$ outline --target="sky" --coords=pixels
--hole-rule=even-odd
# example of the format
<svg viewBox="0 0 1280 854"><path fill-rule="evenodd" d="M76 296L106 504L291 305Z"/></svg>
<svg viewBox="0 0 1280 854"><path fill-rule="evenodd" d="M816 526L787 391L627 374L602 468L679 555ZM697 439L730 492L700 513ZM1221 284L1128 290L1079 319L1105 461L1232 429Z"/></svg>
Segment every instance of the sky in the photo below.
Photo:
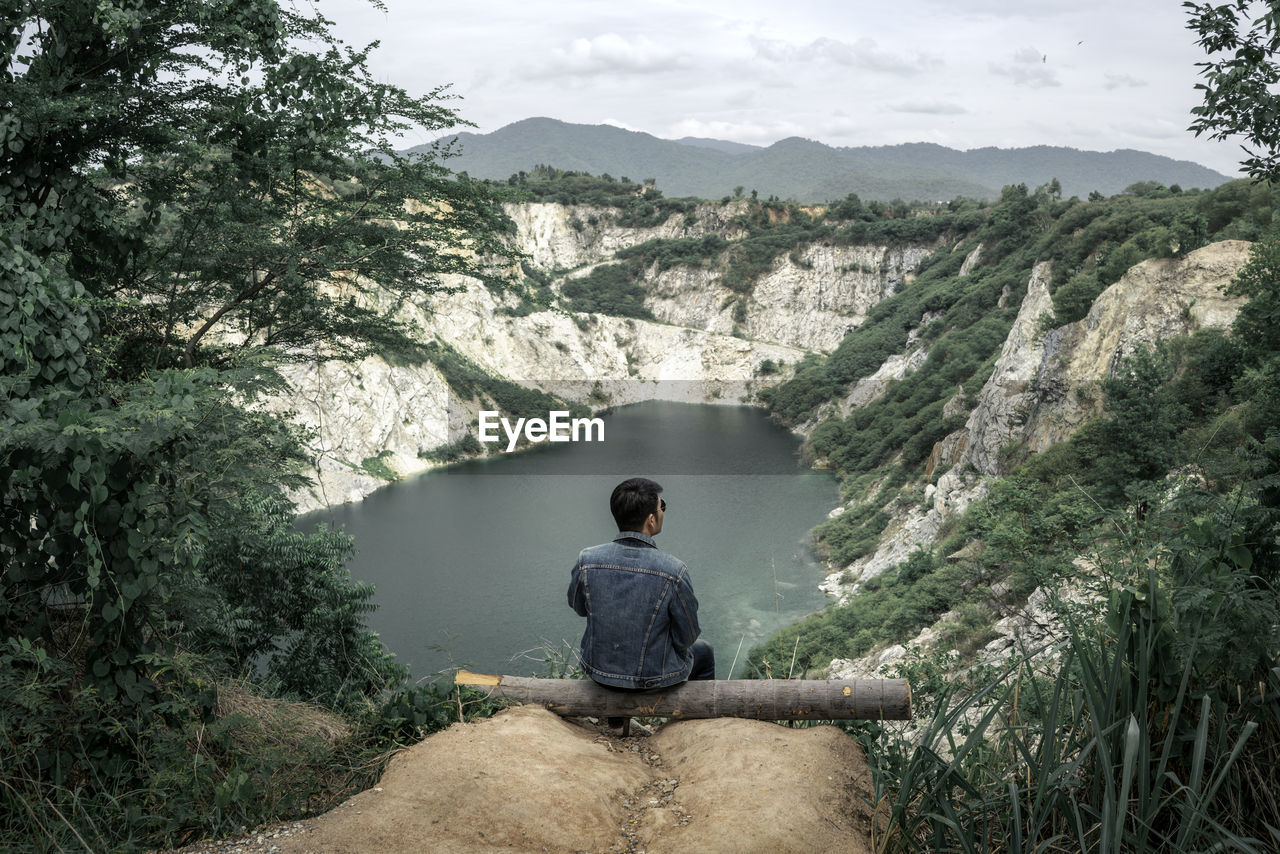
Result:
<svg viewBox="0 0 1280 854"><path fill-rule="evenodd" d="M364 0L316 0L319 11L335 22L335 33L352 46L380 40L370 64L377 78L421 95L449 83L453 108L481 134L534 115L585 124L611 124L669 139L699 135L765 146L794 135L841 147L928 141L958 149L1058 145L1101 151L1130 148L1196 162L1233 176L1243 155L1237 143L1197 138L1187 130L1197 98L1197 63L1204 59L1178 0L773 0L632 0L624 3L578 0L472 0L439 4L425 0L387 0L384 12ZM405 142L411 146L441 135L423 131Z"/></svg>

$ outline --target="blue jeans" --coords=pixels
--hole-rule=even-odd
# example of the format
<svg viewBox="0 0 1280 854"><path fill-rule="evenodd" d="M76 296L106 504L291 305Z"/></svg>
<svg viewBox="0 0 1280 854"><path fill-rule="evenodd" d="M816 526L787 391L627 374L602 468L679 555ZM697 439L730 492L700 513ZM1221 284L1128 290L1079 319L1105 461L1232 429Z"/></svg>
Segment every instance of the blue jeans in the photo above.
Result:
<svg viewBox="0 0 1280 854"><path fill-rule="evenodd" d="M692 681L697 680L715 680L715 664L713 647L704 641L698 639L691 648L694 657L691 671L688 679Z"/></svg>
<svg viewBox="0 0 1280 854"><path fill-rule="evenodd" d="M705 641L697 640L690 648L693 654L693 662L688 681L701 680L715 680L715 664L713 647ZM622 717L609 717L607 721L608 725L615 728L622 726L626 718ZM632 689L615 688L611 686L604 686L616 690L636 690Z"/></svg>

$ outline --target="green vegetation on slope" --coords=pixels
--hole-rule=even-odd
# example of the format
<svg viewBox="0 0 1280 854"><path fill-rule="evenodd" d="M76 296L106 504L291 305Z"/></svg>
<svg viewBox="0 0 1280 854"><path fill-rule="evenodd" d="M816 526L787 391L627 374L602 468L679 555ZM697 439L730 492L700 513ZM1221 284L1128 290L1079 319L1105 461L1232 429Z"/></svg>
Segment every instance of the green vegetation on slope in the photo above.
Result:
<svg viewBox="0 0 1280 854"><path fill-rule="evenodd" d="M494 376L444 342L434 341L424 346L428 359L437 367L452 390L464 401L490 401L506 415L521 418L537 417L553 410L568 410L574 418L589 415L589 408L581 404L567 402L552 394L522 386L514 382Z"/></svg>
<svg viewBox="0 0 1280 854"><path fill-rule="evenodd" d="M643 304L644 289L640 281L640 270L633 264L605 264L592 269L588 275L569 279L562 286L562 294L568 301L568 307L575 312L593 312L622 317L653 319L652 312Z"/></svg>
<svg viewBox="0 0 1280 854"><path fill-rule="evenodd" d="M829 358L804 361L791 380L763 395L771 410L789 424L810 419L821 405L844 394L850 384L873 373L889 355L904 352L909 335L915 334L930 347L926 365L891 386L883 397L843 418L826 418L811 433L813 454L828 458L846 477L869 473L895 459L912 474L917 473L936 441L959 426L942 418L942 404L959 392L972 401L985 380L1017 310L1033 265L1042 259L1054 262L1050 289L1055 301L1055 326L1078 319L1096 295L1131 266L1146 258L1185 254L1211 240L1256 234L1271 221L1278 199L1237 182L1207 193L1174 193L1145 197L1126 195L1089 202L1056 200L1047 187L1030 194L1024 187L1009 187L985 220L949 251L936 253L925 263L914 283L873 307L864 325L844 339ZM968 251L982 244L981 262L964 278L956 275Z"/></svg>
<svg viewBox="0 0 1280 854"><path fill-rule="evenodd" d="M824 417L810 434L810 453L828 460L844 480L843 493L849 497L862 495L871 483L881 484L875 494L814 530L820 549L838 566L871 552L887 519L883 508L894 501L917 502L925 461L937 441L962 426L965 416L943 417L943 405L955 394L975 401L1015 315L1033 263L1044 258L1054 262L1054 299L1074 280L1110 267L1097 263L1126 246L1133 264L1145 256L1187 252L1211 238L1255 234L1269 222L1280 200L1268 190L1238 182L1209 193L1119 197L1086 203L1056 201L1043 189L1029 195L1024 188L1009 188L986 222L951 251L934 254L912 285L875 306L864 325L847 337L829 358L802 361L793 379L763 394L773 411L790 423L812 417L821 405L842 396L851 383L874 372L888 355L902 352L913 329L930 350L924 366L891 385L880 398L844 417ZM887 573L849 612L833 607L807 624L794 625L752 660L789 653L800 636L800 662L820 667L824 659L860 655L875 644L904 640L965 599L954 575L968 570L943 560L966 540L946 539L928 556L914 558L904 578ZM1114 431L1103 421L1080 432L1072 441L1037 456L995 488L989 502L1002 502L1001 491L1056 464L1059 477L1071 473L1103 507L1121 507L1128 483L1156 478L1174 464L1168 435L1149 435L1160 424L1145 410ZM1193 371L1175 364L1179 388L1194 416L1202 419L1218 402L1233 367L1231 344L1207 331L1163 358L1191 359ZM1114 382L1107 390L1113 411L1123 399L1154 406L1150 377L1139 392ZM1081 543L1041 532L1019 548L1034 550L1056 543L1064 556ZM967 251L982 242L982 262L963 278L956 275ZM920 585L922 560L943 573L936 581ZM1033 505L1051 509L1059 499L1036 492ZM929 604L899 607L907 594ZM1005 461L1012 469L1020 449L1011 448ZM975 525L984 511L974 510L965 524ZM1135 365L1149 374L1158 369L1141 360ZM1069 313L1052 321L1057 324L1077 319ZM870 609L881 615L871 619L857 609ZM1180 241L1169 228L1183 227ZM1135 457L1139 450L1157 458ZM1239 435L1226 430L1218 439Z"/></svg>
<svg viewBox="0 0 1280 854"><path fill-rule="evenodd" d="M874 757L877 792L889 799L895 845L907 850L1022 850L1022 845L1065 836L1085 850L1203 850L1219 843L1240 851L1268 851L1276 840L1276 763L1280 758L1280 671L1274 667L1280 640L1280 333L1275 321L1280 299L1280 240L1260 242L1233 289L1251 298L1229 333L1210 328L1133 354L1104 385L1105 412L1066 441L1022 461L932 545L865 585L858 595L784 630L748 655L748 672L767 677L824 668L833 657L857 657L886 642L905 641L951 611L938 630L938 653L906 659L898 671L911 679L921 732L910 738L877 724L849 724ZM1017 608L1034 588L1045 590L1064 625L1049 663L1026 660L1047 650L1015 648L1006 668L965 669L991 637L993 620ZM891 477L870 505L920 500L919 481L895 486ZM1065 605L1056 595L1075 586L1093 595L1093 606Z"/></svg>
<svg viewBox="0 0 1280 854"><path fill-rule="evenodd" d="M608 207L617 209L615 224L624 227L644 228L659 225L672 215L690 213L698 203L692 199L667 199L650 181L638 184L625 177L615 179L607 173L597 176L583 172L559 169L540 163L529 172L521 171L510 176L505 184L515 190L514 199L538 202L552 202L565 205Z"/></svg>
<svg viewBox="0 0 1280 854"><path fill-rule="evenodd" d="M1213 238L1263 236L1232 289L1251 298L1229 333L1211 328L1132 354L1103 386L1104 413L1066 441L1033 456L1013 445L1002 458L1009 475L989 483L988 494L942 531L936 543L863 585L858 594L786 629L748 655L749 674L778 676L824 669L833 658L857 657L888 643L906 641L943 616L935 654L906 658L898 672L911 678L923 742L874 723L848 726L876 756L876 788L890 806L892 844L904 850L1020 850L1062 838L1085 850L1268 850L1278 841L1275 764L1280 755L1280 671L1273 666L1280 649L1280 431L1280 241L1268 234L1278 201L1271 189L1239 182L1210 193L1185 194L1147 185L1110 200L1066 204L1008 187L992 217L950 255L938 254L909 289L882 303L828 360L812 359L771 400L793 418L808 417L905 343L904 321L937 312L920 334L933 354L948 339L961 358L940 360L893 384L881 399L844 419L826 418L812 432L812 449L837 463L847 497L868 496L816 530L820 545L840 564L873 549L891 507L923 501L922 461L936 438L961 425L943 420L939 404L960 389L971 401L995 357L982 323L1009 316L987 306L993 274L1024 280L1036 260L1053 259L1055 301L1084 275L1089 279L1085 308L1105 283L1141 258L1179 254ZM966 670L1000 616L1014 612L1036 587L1049 592L1051 608L1065 621L1050 664L1028 660L1047 651L1014 648L1007 669ZM956 278L957 256L980 240L995 248L967 278ZM1093 606L1063 604L1056 593L1078 585L1095 595ZM1052 326L1081 316L1065 307ZM963 321L965 303L986 309ZM929 376L954 367L946 385Z"/></svg>

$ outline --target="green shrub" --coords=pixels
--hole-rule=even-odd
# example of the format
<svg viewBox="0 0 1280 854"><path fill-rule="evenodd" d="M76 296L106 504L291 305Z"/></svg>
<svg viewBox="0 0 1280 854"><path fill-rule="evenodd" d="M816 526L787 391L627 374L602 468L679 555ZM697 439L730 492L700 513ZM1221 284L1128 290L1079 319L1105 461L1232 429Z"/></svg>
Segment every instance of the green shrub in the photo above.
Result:
<svg viewBox="0 0 1280 854"><path fill-rule="evenodd" d="M562 286L562 293L569 301L570 308L577 312L591 312L623 317L653 319L652 313L644 304L644 290L639 280L641 271L631 263L597 266L587 276L568 280Z"/></svg>
<svg viewBox="0 0 1280 854"><path fill-rule="evenodd" d="M540 202L612 208L617 209L616 224L626 227L653 227L678 214L691 215L698 201L690 199L668 199L652 184L637 184L626 178L616 179L606 173L597 177L581 171L565 170L539 163L531 172L518 172L506 180L505 185L515 192L517 198ZM580 230L582 226L580 219L575 227Z"/></svg>
<svg viewBox="0 0 1280 854"><path fill-rule="evenodd" d="M614 256L619 259L636 261L645 267L655 267L659 273L677 266L705 266L715 261L729 244L720 234L709 234L696 238L657 238L619 250Z"/></svg>
<svg viewBox="0 0 1280 854"><path fill-rule="evenodd" d="M1136 519L1113 519L1131 538L1098 556L1097 568L1106 607L1096 616L1061 609L1067 630L1052 668L1031 661L1045 650L1019 650L1004 670L955 679L956 660L908 659L900 675L910 678L922 725L909 741L889 727L850 726L871 748L875 794L888 798L890 846L906 850L1038 850L1068 839L1075 849L1108 851L1271 850L1280 836L1274 767L1280 756L1280 722L1272 708L1280 696L1280 673L1273 665L1280 648L1280 599L1272 582L1257 578L1258 544L1240 524L1239 499L1190 491L1161 508L1155 527Z"/></svg>
<svg viewBox="0 0 1280 854"><path fill-rule="evenodd" d="M436 448L419 452L419 457L442 463L450 463L483 453L483 446L472 433L464 433L461 437L453 442L442 445Z"/></svg>
<svg viewBox="0 0 1280 854"><path fill-rule="evenodd" d="M569 403L555 396L539 390L525 387L511 381L495 377L443 342L435 341L423 347L428 359L437 367L452 390L463 400L475 400L486 397L505 413L519 417L543 416L551 410L566 410L576 417L588 415L588 409L581 404Z"/></svg>
<svg viewBox="0 0 1280 854"><path fill-rule="evenodd" d="M389 482L398 480L400 476L386 463L386 458L392 455L392 451L385 449L377 454L363 459L361 463L361 468L370 475Z"/></svg>

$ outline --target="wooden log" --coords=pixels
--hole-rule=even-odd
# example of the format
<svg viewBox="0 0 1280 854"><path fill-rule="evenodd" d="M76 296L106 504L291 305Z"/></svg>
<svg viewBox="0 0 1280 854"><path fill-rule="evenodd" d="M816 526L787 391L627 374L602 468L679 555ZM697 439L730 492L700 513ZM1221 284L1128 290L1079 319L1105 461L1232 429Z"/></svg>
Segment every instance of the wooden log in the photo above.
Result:
<svg viewBox="0 0 1280 854"><path fill-rule="evenodd" d="M455 676L455 684L478 687L494 697L543 706L560 715L579 716L693 718L734 717L768 720L830 720L863 719L905 720L911 717L910 688L904 679L798 680L735 680L691 681L667 688L642 691L615 690L586 679L545 679L477 674L462 670Z"/></svg>

